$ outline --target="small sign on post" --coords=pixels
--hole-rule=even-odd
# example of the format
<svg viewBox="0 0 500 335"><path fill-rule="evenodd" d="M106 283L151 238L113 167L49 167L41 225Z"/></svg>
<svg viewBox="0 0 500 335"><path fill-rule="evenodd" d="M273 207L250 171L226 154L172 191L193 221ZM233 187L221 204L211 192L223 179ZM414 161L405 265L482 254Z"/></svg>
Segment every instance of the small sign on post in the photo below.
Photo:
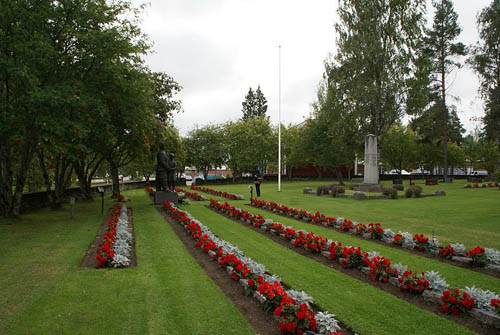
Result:
<svg viewBox="0 0 500 335"><path fill-rule="evenodd" d="M74 216L74 211L75 197L70 197L70 202L69 200L70 206L70 214L72 220Z"/></svg>
<svg viewBox="0 0 500 335"><path fill-rule="evenodd" d="M101 195L102 203L101 209L101 213L103 216L104 202L104 187L98 187L97 189L98 193L102 194Z"/></svg>

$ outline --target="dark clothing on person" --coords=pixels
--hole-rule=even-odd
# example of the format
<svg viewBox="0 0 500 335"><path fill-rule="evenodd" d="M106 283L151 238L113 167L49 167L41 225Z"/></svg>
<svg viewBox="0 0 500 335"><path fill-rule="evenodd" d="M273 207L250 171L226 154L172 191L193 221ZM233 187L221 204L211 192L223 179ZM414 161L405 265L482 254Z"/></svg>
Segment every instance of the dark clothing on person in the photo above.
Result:
<svg viewBox="0 0 500 335"><path fill-rule="evenodd" d="M256 192L257 197L260 197L260 185L262 181L262 175L259 169L256 169L254 173L254 181Z"/></svg>
<svg viewBox="0 0 500 335"><path fill-rule="evenodd" d="M156 178L156 191L164 191L168 190L168 182L167 184L168 176L168 159L165 150L160 150L157 155Z"/></svg>

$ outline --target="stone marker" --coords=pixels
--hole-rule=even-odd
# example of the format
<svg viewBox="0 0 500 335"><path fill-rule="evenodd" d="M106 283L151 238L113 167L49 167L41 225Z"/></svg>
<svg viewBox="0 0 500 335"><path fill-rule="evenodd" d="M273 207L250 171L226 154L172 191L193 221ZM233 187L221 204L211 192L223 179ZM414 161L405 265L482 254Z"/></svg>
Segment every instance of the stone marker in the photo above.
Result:
<svg viewBox="0 0 500 335"><path fill-rule="evenodd" d="M176 192L166 191L156 191L154 201L155 205L162 205L165 200L167 200L172 203L176 205L177 205L178 201L178 196Z"/></svg>
<svg viewBox="0 0 500 335"><path fill-rule="evenodd" d="M382 187L379 183L378 158L378 154L377 139L376 135L370 134L365 137L365 146L364 169L364 175L363 184L359 186L354 188L355 191L370 192L382 192Z"/></svg>
<svg viewBox="0 0 500 335"><path fill-rule="evenodd" d="M379 183L378 165L377 146L377 138L374 134L370 134L365 137L365 146L364 169L364 177L363 184L370 184L375 185Z"/></svg>

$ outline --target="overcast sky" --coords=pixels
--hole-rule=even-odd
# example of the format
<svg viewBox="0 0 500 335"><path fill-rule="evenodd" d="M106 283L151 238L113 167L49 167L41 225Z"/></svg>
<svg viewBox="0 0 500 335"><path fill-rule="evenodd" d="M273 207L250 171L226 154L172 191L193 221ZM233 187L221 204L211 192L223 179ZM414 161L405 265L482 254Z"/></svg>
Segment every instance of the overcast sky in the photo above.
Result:
<svg viewBox="0 0 500 335"><path fill-rule="evenodd" d="M336 51L334 25L337 19L337 0L151 0L143 16L142 28L154 44L154 53L146 58L152 70L166 72L184 87L179 97L183 103L184 113L174 115L174 122L183 136L194 127L239 119L242 115L241 104L250 86L255 90L259 84L268 101L268 114L273 124L278 124L279 58L279 45L281 45L281 121L286 124L301 122L310 114L318 84L322 77L324 60ZM450 76L450 93L460 99L457 103L460 119L469 133L479 123L469 120L475 116L483 116L482 103L477 93L478 83L476 76L469 68L465 67ZM454 5L459 17L459 23L463 30L459 40L468 46L478 40L476 16L481 9L490 4L492 0L455 0ZM429 20L434 11L428 0ZM133 0L138 4L147 2L143 0Z"/></svg>

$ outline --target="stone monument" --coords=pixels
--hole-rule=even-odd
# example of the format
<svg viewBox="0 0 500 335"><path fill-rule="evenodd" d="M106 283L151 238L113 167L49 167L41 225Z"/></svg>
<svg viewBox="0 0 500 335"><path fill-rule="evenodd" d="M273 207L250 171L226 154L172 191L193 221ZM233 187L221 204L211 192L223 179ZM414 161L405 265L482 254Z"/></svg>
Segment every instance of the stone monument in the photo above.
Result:
<svg viewBox="0 0 500 335"><path fill-rule="evenodd" d="M370 134L365 137L365 145L364 168L364 175L363 184L358 187L356 187L353 189L357 191L372 192L382 192L382 187L379 183L378 156L377 135Z"/></svg>
<svg viewBox="0 0 500 335"><path fill-rule="evenodd" d="M370 134L365 137L365 145L364 168L364 179L363 181L365 185L378 185L379 181L378 167L377 142L377 138L374 134Z"/></svg>

